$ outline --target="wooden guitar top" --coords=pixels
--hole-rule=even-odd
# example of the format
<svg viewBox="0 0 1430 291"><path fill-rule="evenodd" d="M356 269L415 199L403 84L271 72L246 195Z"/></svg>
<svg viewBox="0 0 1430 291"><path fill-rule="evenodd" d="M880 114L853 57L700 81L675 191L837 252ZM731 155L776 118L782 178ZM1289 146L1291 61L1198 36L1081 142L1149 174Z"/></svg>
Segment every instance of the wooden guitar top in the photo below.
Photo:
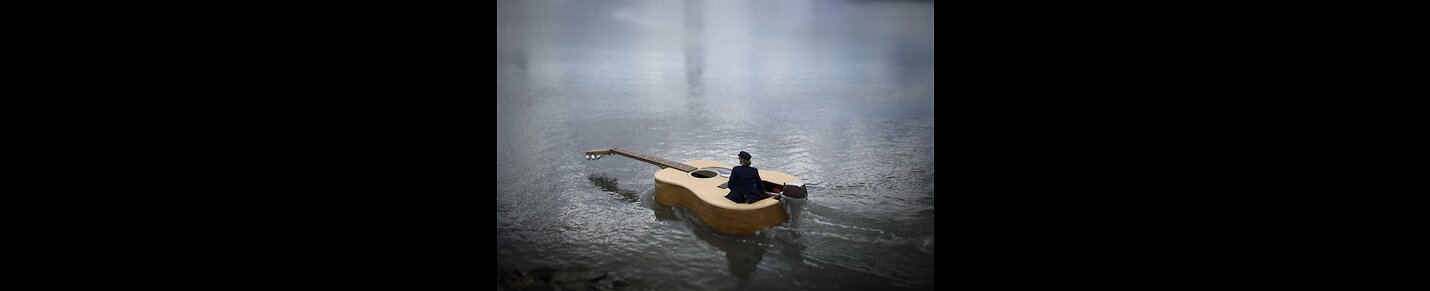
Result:
<svg viewBox="0 0 1430 291"><path fill-rule="evenodd" d="M736 203L723 197L729 193L729 189L722 189L717 186L729 182L729 178L717 175L710 178L697 178L690 173L672 168L666 168L657 172L654 176L657 181L683 187L693 193L704 203L720 208L734 210L747 210L763 208L777 205L778 201L774 199L763 199L754 203L746 204ZM763 180L778 185L783 185L787 183L798 183L799 179L782 172L760 169L759 174ZM732 165L706 160L693 160L685 163L696 168L714 167L727 169L732 169Z"/></svg>

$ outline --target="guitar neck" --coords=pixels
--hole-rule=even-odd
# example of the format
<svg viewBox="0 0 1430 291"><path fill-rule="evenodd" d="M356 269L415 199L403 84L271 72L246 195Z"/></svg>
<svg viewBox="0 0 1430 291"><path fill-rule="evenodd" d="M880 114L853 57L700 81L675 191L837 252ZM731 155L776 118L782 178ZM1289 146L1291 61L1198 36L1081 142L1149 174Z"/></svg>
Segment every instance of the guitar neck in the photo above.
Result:
<svg viewBox="0 0 1430 291"><path fill-rule="evenodd" d="M601 156L611 154L615 154L625 156L640 161L656 165L662 168L674 168L686 172L696 171L695 167L682 163L676 162L661 158L629 150L618 148L612 148L605 150L599 150L587 151L585 154L589 156Z"/></svg>

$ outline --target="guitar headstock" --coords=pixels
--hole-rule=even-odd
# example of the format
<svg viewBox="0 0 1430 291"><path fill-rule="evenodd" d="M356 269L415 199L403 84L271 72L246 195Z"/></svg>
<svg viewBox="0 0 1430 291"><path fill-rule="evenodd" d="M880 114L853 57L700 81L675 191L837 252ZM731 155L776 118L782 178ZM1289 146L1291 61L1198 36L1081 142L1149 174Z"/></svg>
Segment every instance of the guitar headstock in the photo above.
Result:
<svg viewBox="0 0 1430 291"><path fill-rule="evenodd" d="M588 160L596 160L606 155L610 154L611 150L607 149L605 150L594 150L585 152L586 158Z"/></svg>

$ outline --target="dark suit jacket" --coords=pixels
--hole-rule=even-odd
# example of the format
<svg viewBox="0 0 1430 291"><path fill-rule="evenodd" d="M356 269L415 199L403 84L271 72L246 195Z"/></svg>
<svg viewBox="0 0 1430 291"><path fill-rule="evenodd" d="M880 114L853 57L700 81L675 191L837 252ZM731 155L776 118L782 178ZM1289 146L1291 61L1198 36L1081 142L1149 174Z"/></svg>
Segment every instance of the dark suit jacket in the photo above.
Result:
<svg viewBox="0 0 1430 291"><path fill-rule="evenodd" d="M766 190L756 168L741 165L734 167L731 172L728 187L731 191L725 197L737 203L751 203L770 197L764 193Z"/></svg>

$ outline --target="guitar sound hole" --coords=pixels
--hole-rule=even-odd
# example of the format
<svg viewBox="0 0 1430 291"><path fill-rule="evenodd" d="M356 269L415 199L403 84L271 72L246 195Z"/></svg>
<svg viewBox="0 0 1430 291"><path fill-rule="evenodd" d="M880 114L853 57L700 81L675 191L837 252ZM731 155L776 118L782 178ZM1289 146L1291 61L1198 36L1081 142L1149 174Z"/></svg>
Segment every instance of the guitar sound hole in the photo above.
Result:
<svg viewBox="0 0 1430 291"><path fill-rule="evenodd" d="M698 170L690 172L691 176L698 178L710 178L720 175L716 172L711 170L705 170L701 169L703 170Z"/></svg>

